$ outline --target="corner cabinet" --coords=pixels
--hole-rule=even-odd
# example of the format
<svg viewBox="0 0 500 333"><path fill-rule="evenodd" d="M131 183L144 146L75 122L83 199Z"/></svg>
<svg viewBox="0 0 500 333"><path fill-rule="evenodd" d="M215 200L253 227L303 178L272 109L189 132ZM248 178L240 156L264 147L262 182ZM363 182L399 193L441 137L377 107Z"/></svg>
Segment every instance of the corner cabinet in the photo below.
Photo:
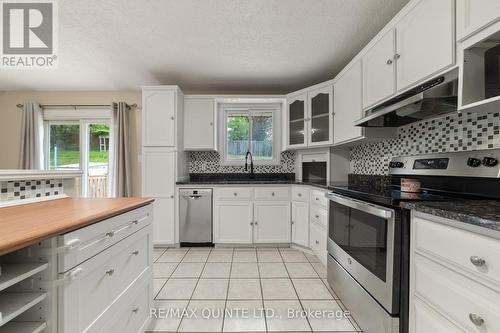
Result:
<svg viewBox="0 0 500 333"><path fill-rule="evenodd" d="M333 87L331 83L326 85L311 87L306 90L294 93L287 96L287 148L292 149L329 145L333 144Z"/></svg>

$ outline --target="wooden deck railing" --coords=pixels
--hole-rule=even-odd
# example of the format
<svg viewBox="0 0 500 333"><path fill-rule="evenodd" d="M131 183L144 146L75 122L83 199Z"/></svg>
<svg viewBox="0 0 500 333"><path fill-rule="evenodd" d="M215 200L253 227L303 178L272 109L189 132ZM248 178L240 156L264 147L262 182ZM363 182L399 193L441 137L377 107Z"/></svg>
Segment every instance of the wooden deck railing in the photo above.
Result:
<svg viewBox="0 0 500 333"><path fill-rule="evenodd" d="M103 198L108 196L108 178L107 174L102 176L89 176L88 179L89 183L88 184L88 196L92 198Z"/></svg>

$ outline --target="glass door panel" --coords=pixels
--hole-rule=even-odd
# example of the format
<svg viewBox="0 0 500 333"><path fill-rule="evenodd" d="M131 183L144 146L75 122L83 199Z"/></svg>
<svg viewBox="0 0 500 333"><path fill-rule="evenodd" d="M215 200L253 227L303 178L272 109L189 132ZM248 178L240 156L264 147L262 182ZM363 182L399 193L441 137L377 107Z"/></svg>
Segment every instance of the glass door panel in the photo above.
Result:
<svg viewBox="0 0 500 333"><path fill-rule="evenodd" d="M81 170L80 163L80 127L78 123L66 122L68 123L57 123L49 124L49 169L54 170Z"/></svg>
<svg viewBox="0 0 500 333"><path fill-rule="evenodd" d="M330 139L330 93L319 93L311 98L311 142L315 143L322 142L328 142Z"/></svg>
<svg viewBox="0 0 500 333"><path fill-rule="evenodd" d="M305 121L306 113L305 100L300 100L298 99L293 102L289 104L289 145L305 145Z"/></svg>

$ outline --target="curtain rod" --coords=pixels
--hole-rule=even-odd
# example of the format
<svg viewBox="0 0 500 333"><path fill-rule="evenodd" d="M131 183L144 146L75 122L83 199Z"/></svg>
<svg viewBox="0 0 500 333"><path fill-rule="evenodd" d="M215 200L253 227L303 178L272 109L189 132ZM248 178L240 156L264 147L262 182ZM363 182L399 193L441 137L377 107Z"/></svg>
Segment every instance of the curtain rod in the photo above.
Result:
<svg viewBox="0 0 500 333"><path fill-rule="evenodd" d="M52 108L63 107L68 107L73 108L76 110L78 108L95 108L100 107L104 108L106 107L110 107L111 104L101 105L89 105L75 104L71 104L51 105L44 105L40 104L41 109L42 108L49 108L54 107ZM128 109L137 108L137 104L135 103L131 105L127 104ZM23 104L17 104L18 109L19 108L23 108Z"/></svg>

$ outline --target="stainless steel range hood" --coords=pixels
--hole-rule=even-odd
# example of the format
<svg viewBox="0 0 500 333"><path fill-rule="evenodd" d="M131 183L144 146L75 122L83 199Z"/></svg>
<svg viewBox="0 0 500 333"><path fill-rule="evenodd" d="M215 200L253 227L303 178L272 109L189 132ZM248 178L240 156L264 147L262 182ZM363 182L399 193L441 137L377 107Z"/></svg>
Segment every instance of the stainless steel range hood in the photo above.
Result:
<svg viewBox="0 0 500 333"><path fill-rule="evenodd" d="M455 70L426 82L390 100L375 108L365 112L365 117L355 122L355 126L368 127L398 127L427 118L432 117L446 113L457 111L457 71Z"/></svg>

